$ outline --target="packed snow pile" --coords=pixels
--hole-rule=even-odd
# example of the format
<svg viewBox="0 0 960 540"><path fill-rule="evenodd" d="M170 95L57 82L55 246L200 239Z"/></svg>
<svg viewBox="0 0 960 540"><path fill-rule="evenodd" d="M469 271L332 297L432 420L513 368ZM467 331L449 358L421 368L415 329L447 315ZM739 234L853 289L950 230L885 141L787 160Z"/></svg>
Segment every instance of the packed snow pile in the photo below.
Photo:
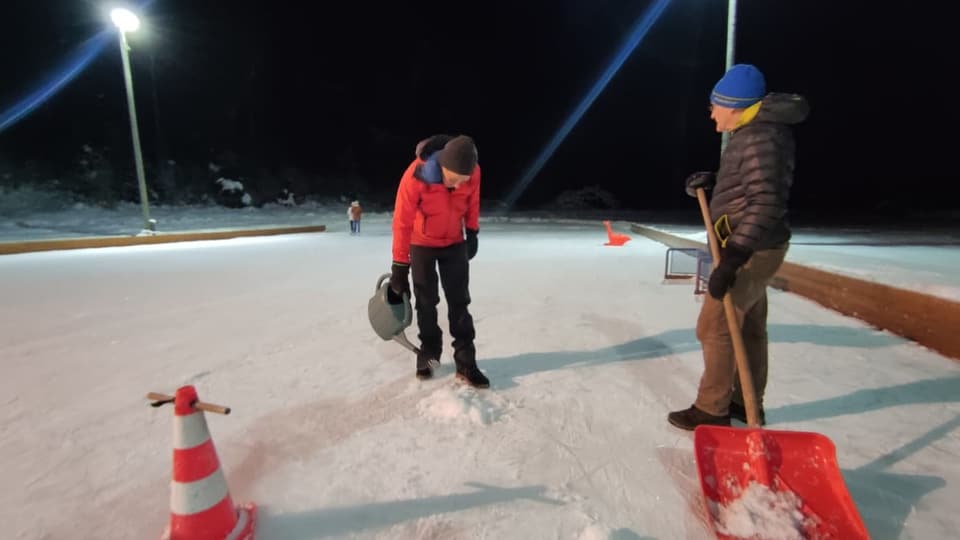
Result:
<svg viewBox="0 0 960 540"><path fill-rule="evenodd" d="M724 505L711 501L711 512L716 523L718 532L735 537L757 539L803 540L807 521L800 509L802 502L799 497L789 491L774 492L768 487L752 481L738 499Z"/></svg>
<svg viewBox="0 0 960 540"><path fill-rule="evenodd" d="M465 385L452 386L445 386L435 391L420 401L417 406L418 412L424 417L444 422L469 423L480 425L487 425L501 418L505 411L506 402L493 393L488 392L480 393Z"/></svg>

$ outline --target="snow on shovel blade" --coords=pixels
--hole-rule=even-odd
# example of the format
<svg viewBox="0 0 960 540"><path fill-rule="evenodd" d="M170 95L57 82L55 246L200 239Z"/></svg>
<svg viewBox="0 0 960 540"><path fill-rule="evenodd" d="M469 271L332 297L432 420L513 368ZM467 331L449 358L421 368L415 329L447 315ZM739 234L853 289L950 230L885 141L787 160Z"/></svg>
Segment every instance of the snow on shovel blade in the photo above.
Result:
<svg viewBox="0 0 960 540"><path fill-rule="evenodd" d="M719 539L750 538L868 540L868 534L857 509L848 492L836 460L835 446L830 439L818 433L768 430L753 428L744 429L705 425L696 427L694 434L694 449L701 486L712 525Z"/></svg>

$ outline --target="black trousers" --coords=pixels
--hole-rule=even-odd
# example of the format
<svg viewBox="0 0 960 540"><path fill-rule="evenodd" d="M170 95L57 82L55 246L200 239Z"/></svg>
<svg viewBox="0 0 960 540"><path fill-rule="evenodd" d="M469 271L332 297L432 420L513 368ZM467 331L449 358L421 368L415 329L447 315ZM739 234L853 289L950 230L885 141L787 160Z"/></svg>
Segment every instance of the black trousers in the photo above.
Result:
<svg viewBox="0 0 960 540"><path fill-rule="evenodd" d="M417 318L422 354L427 358L440 358L443 334L438 324L437 308L439 301L438 271L448 309L449 332L453 338L454 358L458 368L475 364L475 349L474 345L475 331L473 320L468 308L471 301L469 291L469 263L465 243L461 242L444 248L438 248L412 245L410 249L410 262Z"/></svg>

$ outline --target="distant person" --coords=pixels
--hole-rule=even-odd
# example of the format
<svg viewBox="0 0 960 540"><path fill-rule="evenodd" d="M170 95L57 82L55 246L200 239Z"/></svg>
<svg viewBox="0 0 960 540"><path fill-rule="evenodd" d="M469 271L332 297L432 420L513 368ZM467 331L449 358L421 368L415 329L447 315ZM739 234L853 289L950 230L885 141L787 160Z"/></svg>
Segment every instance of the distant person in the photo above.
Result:
<svg viewBox="0 0 960 540"><path fill-rule="evenodd" d="M741 64L732 67L716 84L710 96L711 116L717 131L730 133L727 146L723 150L718 171L695 173L686 179L686 192L695 198L696 188L713 189L709 207L721 250L719 263L709 276L708 291L698 318L696 334L702 345L705 366L696 400L690 408L669 413L668 421L677 427L691 431L700 424L729 425L731 417L746 423L746 412L738 377L732 343L722 301L728 291L731 295L741 327L758 404L761 424L765 423L763 400L768 372L767 307L766 288L780 267L787 253L791 232L786 219L789 194L793 181L795 161L795 144L792 126L805 120L810 108L803 97L795 94L767 93L764 75L753 65Z"/></svg>
<svg viewBox="0 0 960 540"><path fill-rule="evenodd" d="M358 200L353 200L347 210L347 214L350 224L351 234L358 234L360 231L360 225L363 211Z"/></svg>
<svg viewBox="0 0 960 540"><path fill-rule="evenodd" d="M457 378L475 387L488 388L489 380L477 367L474 322L467 308L471 301L469 290L469 261L477 254L478 244L480 187L481 175L476 147L472 138L464 135L456 136L438 135L421 141L417 146L415 157L402 176L397 192L393 219L392 270L388 295L390 303L399 303L410 290L408 275L412 271L413 291L421 346L417 359L416 376L421 379L431 378L440 361L442 349L442 332L437 322L439 298L438 269L447 305L449 329L452 336Z"/></svg>

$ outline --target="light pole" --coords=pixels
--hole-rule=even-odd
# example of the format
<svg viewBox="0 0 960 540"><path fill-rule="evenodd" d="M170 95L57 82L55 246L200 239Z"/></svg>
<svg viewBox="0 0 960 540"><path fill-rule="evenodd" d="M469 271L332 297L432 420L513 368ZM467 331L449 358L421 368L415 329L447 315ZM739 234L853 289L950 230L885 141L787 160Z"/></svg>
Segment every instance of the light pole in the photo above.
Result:
<svg viewBox="0 0 960 540"><path fill-rule="evenodd" d="M735 46L736 22L737 0L728 0L727 19L726 46L726 60L724 72L728 71L734 64ZM729 132L723 132L721 136L721 155L728 142L729 138Z"/></svg>
<svg viewBox="0 0 960 540"><path fill-rule="evenodd" d="M135 31L140 27L140 22L137 16L129 10L121 8L111 10L111 19L118 30L121 53L131 128L136 170L138 180L141 205L143 214L143 230L155 231L156 221L150 218L149 204L139 136L130 64L128 52L129 48L126 38L126 33Z"/></svg>

